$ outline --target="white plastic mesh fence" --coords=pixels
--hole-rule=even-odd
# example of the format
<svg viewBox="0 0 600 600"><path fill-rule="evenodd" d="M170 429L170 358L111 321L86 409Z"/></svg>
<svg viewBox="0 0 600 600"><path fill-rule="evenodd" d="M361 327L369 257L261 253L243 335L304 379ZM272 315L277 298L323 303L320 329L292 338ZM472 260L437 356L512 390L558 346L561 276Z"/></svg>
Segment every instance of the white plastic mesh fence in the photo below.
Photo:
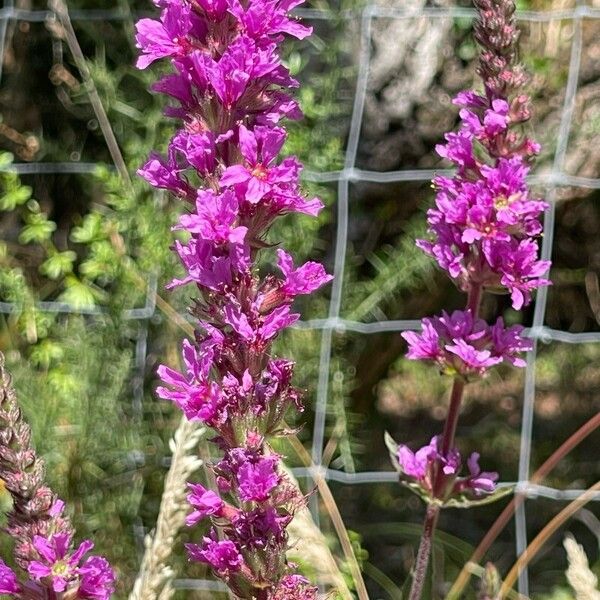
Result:
<svg viewBox="0 0 600 600"><path fill-rule="evenodd" d="M312 479L316 470L328 480L348 484L367 484L397 481L397 474L391 471L366 471L350 473L324 466L322 459L325 440L333 337L334 333L353 332L364 334L399 332L419 327L419 320L391 320L363 323L342 318L341 310L348 239L350 184L357 182L389 183L430 181L439 170L400 170L388 172L369 171L356 167L371 60L372 24L378 19L412 19L475 18L475 10L458 7L393 8L368 5L361 10L342 13L342 18L356 20L360 25L360 45L355 92L348 137L342 169L328 172L305 172L305 179L318 183L337 183L334 265L334 279L327 318L299 322L296 327L321 331L320 360L312 444L313 467L293 469L297 477ZM520 11L517 18L522 22L571 22L573 27L570 62L552 168L547 174L531 176L530 181L544 187L551 207L545 217L541 259L550 259L553 247L557 191L562 187L600 189L600 179L570 175L564 170L579 80L583 45L582 23L587 19L600 20L600 9L578 2L574 8L542 11ZM535 299L533 322L527 333L535 344L527 358L520 438L520 455L516 492L528 498L545 498L557 501L567 501L578 497L584 489L556 489L529 482L536 385L536 358L539 343L561 342L568 344L600 343L600 332L573 333L545 327L548 288L540 288ZM149 283L146 306L126 311L124 317L140 322L135 352L134 409L140 411L142 406L149 322L155 314L156 280ZM43 22L56 17L50 10L27 10L16 8L13 0L5 0L0 13L0 49L4 54L8 24L12 21ZM82 162L17 163L10 167L21 174L91 174L98 165ZM131 15L118 9L89 9L70 11L71 21L107 21L128 19ZM521 555L527 546L527 503L521 503L516 512L516 554ZM180 589L222 590L222 585L214 581L179 579L175 585ZM55 302L40 302L37 308L42 311L65 313L75 312L69 305ZM329 19L329 13L311 9L297 10L298 15L310 20ZM519 593L529 595L529 580L526 568L519 577ZM0 301L0 312L8 313L18 310L16 306ZM83 314L96 314L100 308L76 312ZM0 61L0 82L2 75L2 61ZM600 493L593 499L600 500Z"/></svg>

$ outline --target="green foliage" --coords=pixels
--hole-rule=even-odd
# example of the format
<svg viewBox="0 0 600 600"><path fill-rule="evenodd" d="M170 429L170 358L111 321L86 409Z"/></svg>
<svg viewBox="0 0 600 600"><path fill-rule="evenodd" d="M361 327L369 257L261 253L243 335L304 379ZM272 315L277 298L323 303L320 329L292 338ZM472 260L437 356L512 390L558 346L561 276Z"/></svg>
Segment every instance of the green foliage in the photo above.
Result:
<svg viewBox="0 0 600 600"><path fill-rule="evenodd" d="M20 179L17 174L8 170L4 171L4 169L10 169L13 159L11 154L5 152L0 154L0 183L1 187L0 206L0 210L7 211L12 211L30 200L32 193L32 189L28 186L21 185Z"/></svg>
<svg viewBox="0 0 600 600"><path fill-rule="evenodd" d="M37 451L45 458L48 483L69 501L68 506L80 537L94 538L97 550L110 556L124 578L123 584L129 581L137 566L133 528L136 523L143 489L143 461L138 450L144 447L143 429L131 411L131 390L129 384L131 372L132 351L126 328L117 326L109 319L89 319L73 316L57 322L49 331L49 337L32 347L28 362L15 350L8 354L8 365L14 376L20 403L31 426Z"/></svg>

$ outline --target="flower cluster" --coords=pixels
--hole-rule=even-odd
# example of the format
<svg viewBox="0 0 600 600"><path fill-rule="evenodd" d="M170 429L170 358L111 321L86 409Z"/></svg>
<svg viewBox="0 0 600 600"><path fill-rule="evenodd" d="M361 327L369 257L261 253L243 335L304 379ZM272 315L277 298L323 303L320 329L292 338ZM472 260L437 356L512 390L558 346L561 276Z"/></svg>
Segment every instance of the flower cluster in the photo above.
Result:
<svg viewBox="0 0 600 600"><path fill-rule="evenodd" d="M409 344L408 359L428 361L437 365L442 373L454 376L459 375L467 380L484 374L486 370L505 361L517 367L525 367L525 362L519 354L532 348L531 341L521 337L522 327L517 325L505 329L501 316L492 327L482 319L474 319L470 310L465 311L454 311L451 316L444 311L441 317L423 318L421 333L407 332L401 334Z"/></svg>
<svg viewBox="0 0 600 600"><path fill-rule="evenodd" d="M0 354L0 477L13 499L13 506L8 516L6 531L14 541L14 559L21 572L16 572L0 559L0 593L19 600L44 600L58 597L97 600L108 600L114 591L115 575L107 560L99 556L90 556L83 560L94 545L90 540L84 540L76 549L73 544L74 530L68 518L64 514L64 502L56 497L50 489L43 484L44 466L30 444L31 430L23 419L7 374L4 370L3 358Z"/></svg>
<svg viewBox="0 0 600 600"><path fill-rule="evenodd" d="M409 347L409 358L433 361L446 373L466 376L484 373L490 368L505 360L520 368L526 363L518 357L518 352L530 349L530 344L521 338L521 327L505 328L500 318L493 327L476 318L481 292L510 293L513 309L520 310L530 302L532 291L551 282L544 277L550 266L550 261L539 260L539 238L542 233L541 216L548 206L546 202L532 196L526 182L530 161L539 151L539 144L520 134L519 126L530 118L529 97L517 91L526 83L526 77L520 65L514 64L518 34L513 15L514 3L508 0L476 0L479 17L476 26L476 37L481 46L479 73L483 80L484 92L462 91L453 102L460 107L461 126L458 131L446 134L446 144L438 146L438 153L455 165L453 177L438 176L434 180L436 207L428 211L430 240L417 240L417 245L432 256L470 298L467 310L423 321L423 335L405 334Z"/></svg>
<svg viewBox="0 0 600 600"><path fill-rule="evenodd" d="M493 291L509 291L514 309L519 310L531 301L531 291L550 283L544 276L550 265L549 261L539 261L538 238L542 230L539 218L547 207L545 202L531 196L526 183L530 160L539 152L539 144L519 133L518 127L530 118L529 97L518 91L528 80L521 66L515 63L518 32L513 15L515 7L513 2L505 0L474 0L479 16L475 28L475 36L482 48L478 72L483 81L484 93L466 91L459 94L454 101L460 108L461 126L459 132L446 134L446 144L438 146L437 152L455 165L455 177L436 177L433 184L437 191L436 207L428 212L428 224L433 240L419 240L418 245L435 259L466 292L474 285Z"/></svg>
<svg viewBox="0 0 600 600"><path fill-rule="evenodd" d="M526 365L520 353L532 350L532 342L522 337L522 326L506 327L501 317L492 326L478 316L483 292L509 293L515 311L529 304L533 290L551 283L544 276L551 262L539 259L539 238L542 232L541 218L548 204L530 193L526 182L530 163L540 149L536 142L520 133L520 126L530 118L529 97L519 91L527 79L522 67L516 63L516 44L518 33L514 17L515 6L513 0L473 0L479 14L474 33L481 47L478 72L483 82L483 91L462 91L453 102L460 107L461 124L458 131L446 134L446 144L437 147L437 153L455 166L453 177L434 177L435 205L427 214L430 239L417 241L417 245L434 259L468 297L465 309L423 319L421 332L406 332L402 334L408 345L408 358L436 365L442 373L453 377L454 383L443 437L414 453L405 446L399 446L397 462L400 471L431 500L445 500L470 490L475 496L494 491L496 474L480 473L477 453L467 461L470 477L458 478L461 457L453 445L465 383L486 375L490 369L504 362L520 368Z"/></svg>
<svg viewBox="0 0 600 600"><path fill-rule="evenodd" d="M470 474L466 477L459 477L462 467L462 460L459 451L455 448L450 449L446 454L442 453L440 449L440 436L434 436L429 444L414 452L404 445L398 446L396 456L402 477L408 482L416 483L419 489L442 502L458 495L476 497L495 491L498 474L494 472L482 472L479 466L479 453L473 453L466 462ZM439 477L440 469L444 477Z"/></svg>
<svg viewBox="0 0 600 600"><path fill-rule="evenodd" d="M256 254L268 246L266 233L276 217L293 212L316 216L322 207L320 200L303 196L299 182L301 165L295 157L278 158L287 136L281 119L301 117L301 111L288 91L298 85L281 62L277 48L285 33L302 39L312 31L287 15L299 0L154 0L162 10L159 20L143 19L137 23L137 40L141 53L137 67L145 68L157 59L169 58L172 69L153 88L174 100L165 113L180 120L182 126L171 139L166 157L154 153L139 173L155 187L165 189L184 201L188 209L175 227L186 235L174 245L186 271L183 278L174 280L169 287L194 283L199 294L191 310L199 322L194 341L183 341L183 373L162 365L157 371L163 383L157 395L175 403L190 420L200 421L217 431L215 440L224 456L213 467L218 488L210 491L198 484L190 484L189 501L193 509L187 521L190 526L208 518L213 524L201 544L188 544L189 559L209 564L239 598L306 600L316 598L316 591L286 562L287 524L305 499L279 468L280 457L270 449L268 437L285 433L283 418L288 408L302 409L300 394L292 385L294 363L270 356L270 347L275 337L300 317L290 309L296 296L312 293L332 278L314 261L295 267L291 256L281 249L277 251L280 275L259 276Z"/></svg>
<svg viewBox="0 0 600 600"><path fill-rule="evenodd" d="M483 125L491 115L498 116L491 108L483 109L483 116L477 116L473 105L469 105L470 109L462 109L463 128L459 133L447 135L447 145L437 149L439 153L453 162L458 168L453 178L438 176L433 181L437 191L436 208L428 210L429 228L434 237L433 241L419 240L418 245L433 257L465 291L473 284L495 291L508 290L514 307L517 311L530 302L533 289L550 283L543 276L549 268L549 262L538 260L539 251L537 239L543 229L538 218L547 207L546 203L530 196L526 183L528 168L525 157L515 154L496 158L489 164L474 155L480 135L484 135L496 145L502 144L511 122L507 120L502 127L487 128ZM498 108L500 100L493 100L494 106ZM481 125L481 131L474 125L472 120Z"/></svg>

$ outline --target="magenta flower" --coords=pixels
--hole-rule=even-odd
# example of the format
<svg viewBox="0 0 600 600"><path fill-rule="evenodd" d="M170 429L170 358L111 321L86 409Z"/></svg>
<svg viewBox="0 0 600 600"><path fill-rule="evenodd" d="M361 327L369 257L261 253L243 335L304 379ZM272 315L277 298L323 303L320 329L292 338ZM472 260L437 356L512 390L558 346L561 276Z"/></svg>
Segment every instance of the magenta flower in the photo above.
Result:
<svg viewBox="0 0 600 600"><path fill-rule="evenodd" d="M208 381L208 373L212 364L212 353L209 348L206 353L202 354L187 340L183 341L183 359L188 371L186 376L162 364L158 369L158 373L164 383L169 384L170 388L159 386L156 391L158 396L172 401L182 410L188 419L195 421L202 421L209 425L214 424L219 416L222 405L222 399L219 386L214 382Z"/></svg>
<svg viewBox="0 0 600 600"><path fill-rule="evenodd" d="M244 559L239 550L233 542L229 540L218 541L212 537L203 537L203 545L191 544L186 545L190 559L209 564L215 571L222 575L226 575L239 571L244 563Z"/></svg>
<svg viewBox="0 0 600 600"><path fill-rule="evenodd" d="M251 203L257 203L279 186L285 184L296 181L300 170L300 164L293 158L285 159L282 164L278 166L273 164L285 140L285 131L280 128L272 128L257 126L252 133L241 124L239 131L240 150L247 164L230 166L224 172L220 181L221 185L234 186L244 195L246 200Z"/></svg>
<svg viewBox="0 0 600 600"><path fill-rule="evenodd" d="M179 174L181 170L174 162L174 158L170 157L168 161L164 159L156 153L152 153L149 160L142 168L138 169L138 174L145 179L152 185L160 189L166 189L179 197L186 198L193 194L192 190L185 180L181 178Z"/></svg>
<svg viewBox="0 0 600 600"><path fill-rule="evenodd" d="M274 543L285 543L286 537L285 529L291 520L289 515L279 515L272 507L264 505L250 511L241 511L236 515L232 521L232 538L234 538L240 547L256 550L264 550Z"/></svg>
<svg viewBox="0 0 600 600"><path fill-rule="evenodd" d="M483 120L474 112L465 108L460 111L460 116L463 122L463 128L479 140L485 140L492 139L507 129L509 121L508 115L509 111L508 103L503 99L494 99L490 108L486 109L483 114Z"/></svg>
<svg viewBox="0 0 600 600"><path fill-rule="evenodd" d="M397 459L402 473L409 478L418 481L424 489L431 490L434 473L433 469L437 464L441 467L444 474L449 476L457 474L461 466L461 462L460 455L456 449L452 449L446 457L439 452L440 436L434 436L428 445L424 446L414 453L405 445L399 445L397 452Z"/></svg>
<svg viewBox="0 0 600 600"><path fill-rule="evenodd" d="M396 454L401 477L406 482L417 485L421 492L430 497L435 497L443 501L466 494L472 494L476 497L495 491L498 474L491 472L482 472L478 465L479 453L473 453L467 462L470 475L466 477L459 477L462 467L462 460L458 449L452 448L445 456L440 450L441 436L434 436L429 444L414 452L405 445L399 445ZM441 485L438 478L440 474L444 479Z"/></svg>
<svg viewBox="0 0 600 600"><path fill-rule="evenodd" d="M301 294L310 294L332 280L332 276L327 274L325 270L321 264L314 262L308 262L295 270L292 257L283 250L277 250L278 259L277 263L285 278L282 286L282 290L286 296L292 298Z"/></svg>
<svg viewBox="0 0 600 600"><path fill-rule="evenodd" d="M233 244L243 244L248 227L237 226L239 215L239 203L233 192L228 190L218 196L211 190L200 190L197 196L196 213L180 216L180 224L176 229L184 229L194 234L198 234L203 240L210 241L216 244L223 244L229 242Z"/></svg>
<svg viewBox="0 0 600 600"><path fill-rule="evenodd" d="M259 39L274 36L278 39L277 34L286 33L299 39L303 39L311 34L312 28L304 26L288 16L288 12L297 5L301 4L302 0L262 0L249 4L245 11L239 0L231 0L230 5L232 14L237 18L245 33L251 37Z"/></svg>
<svg viewBox="0 0 600 600"><path fill-rule="evenodd" d="M257 462L246 462L241 465L237 474L240 496L243 501L263 502L267 500L271 491L279 484L280 478L276 471L276 466L279 461L279 456L269 456L260 458Z"/></svg>
<svg viewBox="0 0 600 600"><path fill-rule="evenodd" d="M202 9L203 14L207 16L211 21L220 22L225 17L228 6L227 0L195 0L198 7Z"/></svg>
<svg viewBox="0 0 600 600"><path fill-rule="evenodd" d="M428 473L430 465L438 458L437 443L437 436L431 439L430 445L424 446L414 453L407 445L399 445L397 453L397 458L403 473L412 478L418 480L424 480Z"/></svg>
<svg viewBox="0 0 600 600"><path fill-rule="evenodd" d="M115 576L114 572L107 561L103 557L95 556L90 556L79 569L80 582L78 593L78 597L93 600L109 600L114 592L115 586Z"/></svg>
<svg viewBox="0 0 600 600"><path fill-rule="evenodd" d="M175 150L184 158L188 165L194 168L200 176L206 177L212 174L217 168L217 144L222 141L223 136L216 137L212 132L208 132L192 133L188 131L180 131L171 141L171 146Z"/></svg>
<svg viewBox="0 0 600 600"><path fill-rule="evenodd" d="M40 559L30 562L27 569L30 576L39 581L49 579L55 592L62 592L66 590L69 583L77 577L79 563L82 557L93 548L93 543L88 540L83 541L75 551L70 551L72 539L71 535L67 533L58 533L53 535L48 539L38 535L34 536L33 545L38 554Z"/></svg>
<svg viewBox="0 0 600 600"><path fill-rule="evenodd" d="M318 597L318 589L310 584L308 580L300 575L296 574L290 574L283 577L278 588L269 596L269 600L316 600Z"/></svg>
<svg viewBox="0 0 600 600"><path fill-rule="evenodd" d="M513 308L519 310L531 301L531 292L541 286L551 285L551 281L543 277L548 272L551 262L538 260L538 247L536 242L531 240L523 240L515 247L498 248L492 259L500 266L499 270L502 272L501 283L510 291Z"/></svg>
<svg viewBox="0 0 600 600"><path fill-rule="evenodd" d="M136 25L137 34L136 38L138 48L142 49L142 55L138 58L136 66L141 69L145 69L153 62L162 58L169 57L184 56L190 52L192 48L187 35L192 28L191 12L189 6L183 3L172 3L163 11L160 22L150 19L141 19Z"/></svg>
<svg viewBox="0 0 600 600"><path fill-rule="evenodd" d="M175 241L175 249L188 273L183 279L174 279L167 287L168 289L193 282L203 287L216 291L223 291L232 281L236 275L247 272L250 262L250 252L247 244L230 244L226 247L222 248L215 247L214 243L199 239L193 239L187 244Z"/></svg>
<svg viewBox="0 0 600 600"><path fill-rule="evenodd" d="M195 509L191 514L186 517L186 525L192 526L209 516L214 515L218 516L221 512L224 505L223 500L214 492L205 488L200 484L193 484L189 483L188 486L191 492L187 497L189 503Z"/></svg>
<svg viewBox="0 0 600 600"><path fill-rule="evenodd" d="M254 310L249 315L243 312L240 307L233 304L228 304L225 308L224 321L230 325L243 341L251 345L255 348L264 348L265 344L278 334L281 330L289 326L298 320L299 315L290 313L290 306L282 306L275 309L265 316L258 315L258 311Z"/></svg>
<svg viewBox="0 0 600 600"><path fill-rule="evenodd" d="M255 87L276 84L286 86L291 86L296 84L281 65L280 60L275 51L275 45L271 44L261 48L250 38L241 36L232 43L217 62L205 54L205 72L209 83L225 109L231 111L238 105L243 105L245 99Z"/></svg>
<svg viewBox="0 0 600 600"><path fill-rule="evenodd" d="M478 463L480 457L479 453L473 453L470 457L467 462L470 473L470 477L466 479L467 486L477 494L490 493L494 491L496 486L496 482L499 478L498 473L492 472L482 472Z"/></svg>
<svg viewBox="0 0 600 600"><path fill-rule="evenodd" d="M470 311L455 311L450 315L443 311L442 316L422 319L422 333L406 332L401 334L410 346L406 357L413 360L423 360L436 364L443 373L469 378L484 375L489 368L506 361L515 366L524 367L526 362L519 356L521 352L530 350L532 346L530 341L521 337L523 328L517 325L506 328L501 318L491 327L482 319L473 319Z"/></svg>
<svg viewBox="0 0 600 600"><path fill-rule="evenodd" d="M10 595L19 593L21 589L16 575L13 570L9 567L0 558L0 594L5 594Z"/></svg>

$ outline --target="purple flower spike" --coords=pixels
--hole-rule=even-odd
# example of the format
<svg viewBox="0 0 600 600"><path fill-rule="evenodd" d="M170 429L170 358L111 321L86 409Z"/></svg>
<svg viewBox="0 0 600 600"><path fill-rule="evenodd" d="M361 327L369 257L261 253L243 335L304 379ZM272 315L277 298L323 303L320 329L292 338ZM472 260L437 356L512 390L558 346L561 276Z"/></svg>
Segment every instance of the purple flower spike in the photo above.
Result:
<svg viewBox="0 0 600 600"><path fill-rule="evenodd" d="M290 309L296 295L310 294L332 279L320 264L310 261L295 267L291 256L280 249L276 260L283 276L261 275L259 253L271 249L267 234L276 218L293 212L316 216L324 205L318 198L305 198L299 179L302 166L295 156L280 156L287 136L283 120L301 118L301 111L289 92L298 85L282 62L278 49L286 34L302 39L312 31L288 14L301 0L154 0L161 10L160 19L143 19L137 24L138 66L144 69L158 59L167 59L172 69L151 88L168 96L170 104L164 114L179 120L179 130L173 135L164 157L154 152L139 173L155 188L164 189L187 203L176 229L187 235L173 244L185 271L167 287L193 284L197 294L190 312L198 320L193 341L183 342L183 370L160 365L157 396L172 401L190 420L202 422L215 430L214 440L224 457L213 465L219 494L198 484L190 484L188 526L210 521L214 532L200 545L188 545L190 559L207 563L238 598L274 600L315 600L316 592L286 559L288 540L286 528L294 513L306 503L304 497L279 467L280 457L271 450L270 437L288 434L285 421L287 409L302 410L301 393L292 386L293 362L274 356L271 346L275 338L300 317Z"/></svg>
<svg viewBox="0 0 600 600"><path fill-rule="evenodd" d="M541 216L548 207L547 203L531 196L526 182L530 160L539 150L539 145L527 138L522 138L512 129L529 118L528 96L521 94L512 101L508 95L511 87L517 88L524 83L521 70L507 66L504 47L497 58L491 53L481 60L480 73L485 77L486 95L470 91L461 92L453 102L463 107L460 111L462 125L459 131L446 134L446 144L437 147L438 154L454 164L457 173L452 177L437 177L433 180L436 191L436 207L428 211L430 240L418 240L417 245L436 260L465 292L473 285L498 291L504 288L511 296L514 309L519 310L531 301L531 291L550 283L544 276L550 266L550 262L538 260L539 250L536 239L542 232ZM490 10L488 16L497 25L504 17ZM498 31L493 39L503 39L506 32ZM496 72L502 65L506 66L504 71Z"/></svg>

